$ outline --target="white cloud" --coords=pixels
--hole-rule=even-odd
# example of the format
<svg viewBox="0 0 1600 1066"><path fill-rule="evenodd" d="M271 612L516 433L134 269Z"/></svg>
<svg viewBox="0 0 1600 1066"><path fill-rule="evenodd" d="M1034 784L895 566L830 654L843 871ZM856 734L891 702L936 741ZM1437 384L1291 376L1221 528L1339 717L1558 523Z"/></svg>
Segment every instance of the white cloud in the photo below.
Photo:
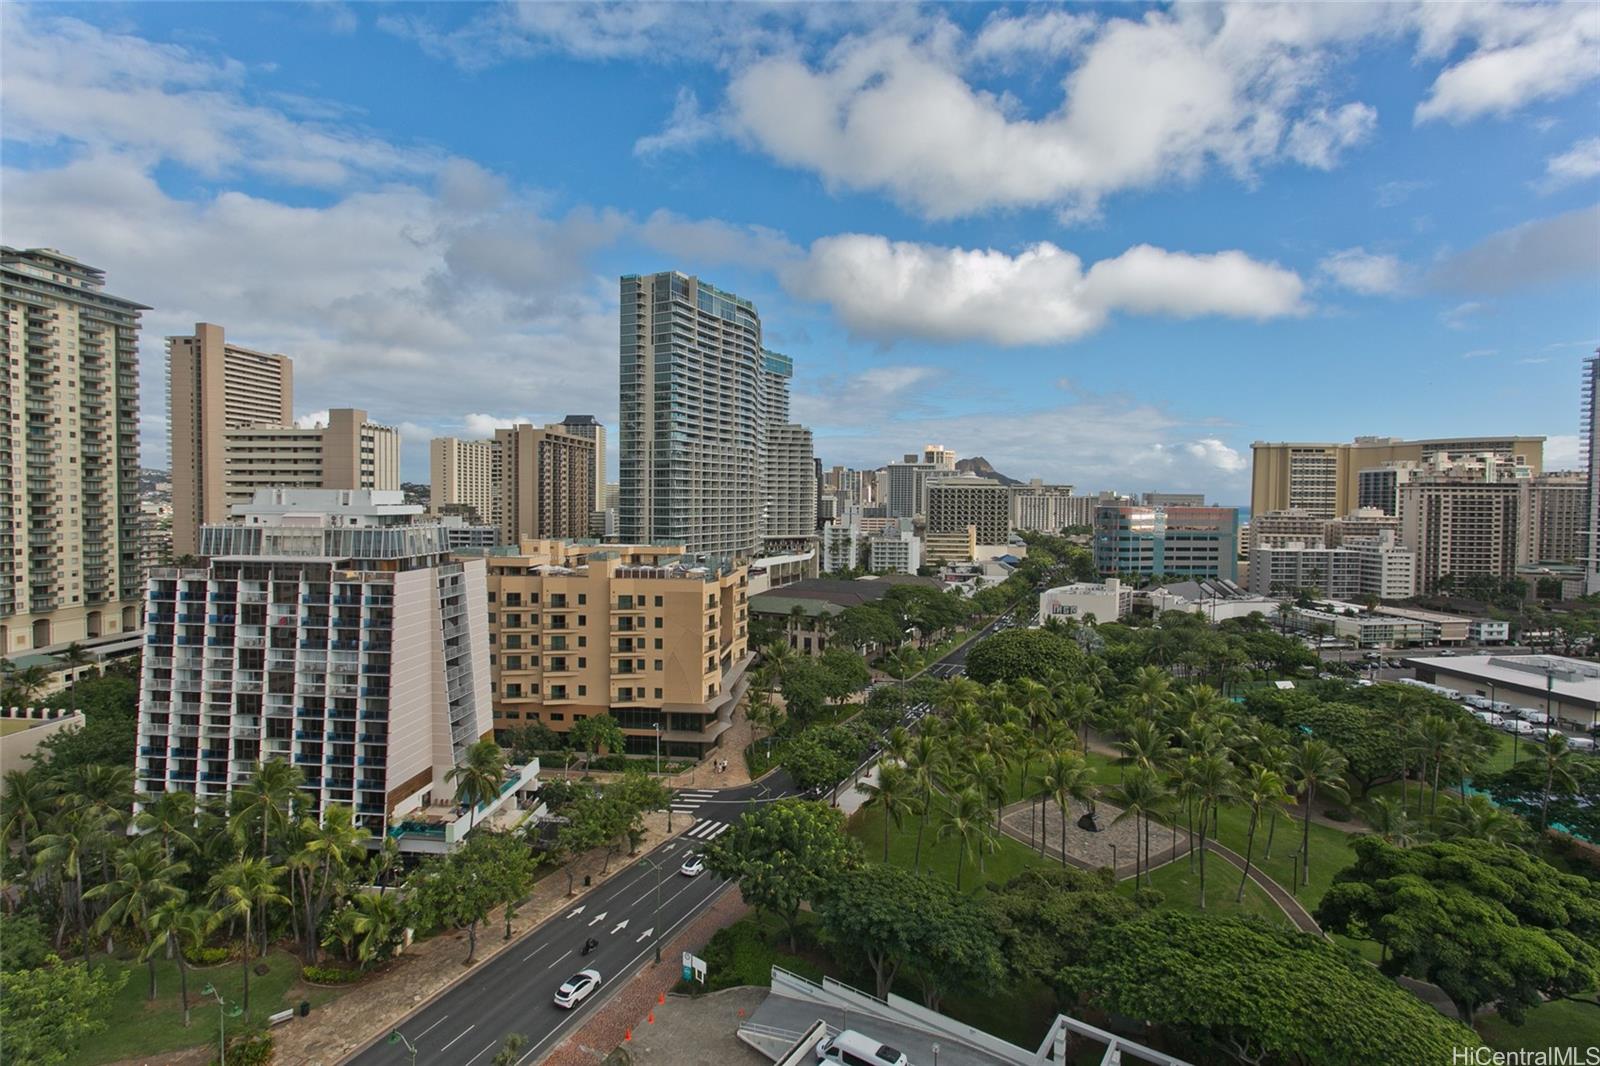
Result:
<svg viewBox="0 0 1600 1066"><path fill-rule="evenodd" d="M1427 59L1452 55L1468 39L1474 43L1474 51L1442 70L1415 111L1417 123L1438 120L1459 123L1486 115L1506 115L1534 101L1565 96L1600 76L1600 7L1581 1L1572 3L1522 4L1421 4L1414 10L1420 31L1419 54Z"/></svg>
<svg viewBox="0 0 1600 1066"><path fill-rule="evenodd" d="M692 264L715 265L728 264L759 269L772 269L799 256L802 252L780 232L764 226L752 225L742 226L715 219L689 219L665 210L657 210L632 231L646 245Z"/></svg>
<svg viewBox="0 0 1600 1066"><path fill-rule="evenodd" d="M1485 348L1470 350L1461 354L1462 359L1467 360L1491 357L1498 354L1498 349Z"/></svg>
<svg viewBox="0 0 1600 1066"><path fill-rule="evenodd" d="M1319 270L1336 285L1361 295L1396 295L1403 286L1403 269L1398 258L1392 255L1371 253L1359 247L1333 252L1319 262Z"/></svg>
<svg viewBox="0 0 1600 1066"><path fill-rule="evenodd" d="M1296 120L1290 130L1285 147L1288 156L1308 167L1330 171L1337 165L1344 151L1369 139L1377 124L1377 111L1364 103L1350 103L1333 110L1319 108Z"/></svg>
<svg viewBox="0 0 1600 1066"><path fill-rule="evenodd" d="M1071 213L1091 212L1109 192L1195 178L1214 164L1247 178L1256 166L1290 158L1329 168L1343 149L1365 137L1372 123L1371 109L1362 104L1322 107L1296 119L1295 110L1319 62L1318 47L1354 32L1343 12L1281 12L1266 20L1229 13L1220 20L1186 9L1172 16L1152 11L1139 20L1107 19L1064 81L1061 106L1040 118L1019 116L1012 102L964 81L957 57L907 36L880 34L847 40L815 66L790 53L761 58L736 72L728 87L729 122L737 133L781 163L816 171L832 187L884 191L929 217L953 217L1000 207L1061 205Z"/></svg>
<svg viewBox="0 0 1600 1066"><path fill-rule="evenodd" d="M1439 318L1440 322L1452 330L1463 330L1472 327L1480 317L1492 313L1492 307L1480 301L1465 301L1440 313Z"/></svg>
<svg viewBox="0 0 1600 1066"><path fill-rule="evenodd" d="M513 428L516 424L532 424L534 420L529 416L503 417L480 413L469 413L462 417L461 421L464 437L471 439L491 439L497 430Z"/></svg>
<svg viewBox="0 0 1600 1066"><path fill-rule="evenodd" d="M1546 438L1543 454L1543 467L1546 471L1569 470L1581 468L1582 456L1581 440L1577 434L1570 435L1551 435Z"/></svg>
<svg viewBox="0 0 1600 1066"><path fill-rule="evenodd" d="M635 156L647 157L665 152L690 148L717 135L720 128L715 119L701 111L697 95L688 87L680 87L676 96L673 109L662 130L658 133L641 137L634 143Z"/></svg>
<svg viewBox="0 0 1600 1066"><path fill-rule="evenodd" d="M1213 314L1254 319L1298 313L1304 284L1291 270L1253 260L1239 251L1194 256L1141 245L1085 269L1078 256L1044 241L1013 255L993 249L961 249L889 240L879 236L848 234L814 241L807 257L780 272L786 287L795 295L828 303L852 331L887 341L912 336L941 341L984 340L1007 345L1070 341L1097 329L1116 311L1184 317Z"/></svg>
<svg viewBox="0 0 1600 1066"><path fill-rule="evenodd" d="M1575 142L1566 152L1546 159L1546 176L1540 184L1547 191L1588 180L1600 176L1600 136Z"/></svg>
<svg viewBox="0 0 1600 1066"><path fill-rule="evenodd" d="M75 19L47 17L24 5L5 5L6 56L0 75L7 139L33 145L79 144L93 151L112 150L149 159L170 159L213 178L241 168L292 184L326 187L344 186L356 178L427 174L443 163L443 155L429 149L399 147L356 129L305 118L250 102L244 90L244 67L235 61L203 52L106 31Z"/></svg>
<svg viewBox="0 0 1600 1066"><path fill-rule="evenodd" d="M330 415L328 408L296 416L293 423L301 429L323 428L328 427Z"/></svg>
<svg viewBox="0 0 1600 1066"><path fill-rule="evenodd" d="M1009 68L1038 57L1055 58L1074 53L1087 41L1097 27L1095 16L1056 9L1034 9L1020 16L1003 11L994 13L986 20L971 46L970 55L975 62L996 62Z"/></svg>
<svg viewBox="0 0 1600 1066"><path fill-rule="evenodd" d="M1543 219L1538 219L1494 233L1470 248L1446 257L1434 269L1430 279L1436 287L1472 293L1500 293L1534 285L1600 276L1600 204Z"/></svg>

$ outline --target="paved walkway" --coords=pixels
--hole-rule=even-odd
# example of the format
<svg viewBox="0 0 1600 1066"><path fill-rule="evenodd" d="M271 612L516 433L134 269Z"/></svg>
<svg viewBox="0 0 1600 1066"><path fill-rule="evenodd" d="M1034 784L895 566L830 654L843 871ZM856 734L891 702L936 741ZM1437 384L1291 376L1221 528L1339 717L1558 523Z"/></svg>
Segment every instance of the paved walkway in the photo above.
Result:
<svg viewBox="0 0 1600 1066"><path fill-rule="evenodd" d="M681 975L681 956L684 951L699 952L717 930L742 918L750 909L741 899L737 886L730 883L706 910L663 947L661 965L646 960L628 980L628 985L615 993L578 1029L540 1061L548 1066L592 1066L603 1061L614 1048L631 1046L634 1041L648 1041L647 1031L667 1017L688 1012L689 1000L665 996L677 984ZM684 1060L659 1058L655 1061L676 1063ZM716 1059L717 1064L739 1060Z"/></svg>
<svg viewBox="0 0 1600 1066"><path fill-rule="evenodd" d="M467 953L466 931L442 934L415 944L377 976L365 981L304 1019L297 1019L275 1030L276 1061L311 1066L333 1066L377 1036L388 1031L418 1006L472 973L476 966L505 948L503 912L496 910L478 930L478 953L471 968L463 964ZM564 867L545 875L512 922L512 941L568 904ZM606 873L600 873L606 861L603 848L574 859L575 884L580 890L586 874L597 885L617 876L635 861L624 853L611 859ZM636 855L643 855L668 837L665 812L654 812L646 816L646 833ZM689 822L680 818L674 827L681 832Z"/></svg>
<svg viewBox="0 0 1600 1066"><path fill-rule="evenodd" d="M1096 803L1096 820L1101 829L1092 832L1078 827L1077 820L1089 808L1073 800L1069 805L1065 828L1067 862L1085 869L1110 867L1117 861L1119 877L1133 872L1134 864L1123 860L1135 855L1141 831L1137 819L1131 818L1116 824L1121 809L1102 801ZM1053 799L1043 803L1043 816L1039 817L1040 805L1027 799L1006 806L1002 816L1002 825L1008 835L1038 851L1041 822L1044 840L1042 853L1061 857L1063 835L1060 808ZM1167 827L1157 824L1150 827L1152 849L1166 842L1168 852L1175 850ZM1187 835L1179 832L1178 845L1187 846Z"/></svg>

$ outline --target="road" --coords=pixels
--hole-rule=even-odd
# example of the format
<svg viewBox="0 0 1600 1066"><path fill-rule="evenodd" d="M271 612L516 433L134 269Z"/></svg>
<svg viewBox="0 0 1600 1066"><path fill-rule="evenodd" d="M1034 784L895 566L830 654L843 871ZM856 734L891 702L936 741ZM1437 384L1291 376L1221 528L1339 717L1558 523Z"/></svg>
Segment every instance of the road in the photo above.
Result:
<svg viewBox="0 0 1600 1066"><path fill-rule="evenodd" d="M678 872L687 855L723 833L742 813L755 805L798 793L782 769L762 781L735 789L679 791L673 799L674 816L694 819L688 832L651 850L623 875L571 901L569 906L478 967L472 975L414 1012L398 1029L417 1050L415 1062L429 1066L486 1066L509 1032L523 1033L532 1039L519 1063L536 1063L582 1023L654 953L657 940L667 941L706 907L726 883L709 870L691 879ZM569 1012L553 1005L555 990L569 977L586 967L599 971L604 982L587 1000ZM387 1034L348 1061L353 1066L411 1066L412 1056L403 1043L388 1043ZM975 640L1015 623L1004 615L927 669L930 676L946 678L962 673L968 649ZM581 949L590 936L599 942L585 957ZM663 958L663 965L678 967L681 960Z"/></svg>

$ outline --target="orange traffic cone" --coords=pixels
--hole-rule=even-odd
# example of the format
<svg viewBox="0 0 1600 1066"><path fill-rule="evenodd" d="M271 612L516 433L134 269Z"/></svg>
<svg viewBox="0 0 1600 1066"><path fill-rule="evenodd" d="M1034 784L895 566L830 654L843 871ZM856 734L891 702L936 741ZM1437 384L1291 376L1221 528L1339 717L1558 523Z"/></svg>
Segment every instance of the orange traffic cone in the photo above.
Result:
<svg viewBox="0 0 1600 1066"><path fill-rule="evenodd" d="M631 1027L625 1029L625 1042L631 1042Z"/></svg>
<svg viewBox="0 0 1600 1066"><path fill-rule="evenodd" d="M647 1022L650 1024L654 1024L654 1013L652 1009L647 1016Z"/></svg>
<svg viewBox="0 0 1600 1066"><path fill-rule="evenodd" d="M665 999L664 992L658 992L658 1005L664 1005Z"/></svg>

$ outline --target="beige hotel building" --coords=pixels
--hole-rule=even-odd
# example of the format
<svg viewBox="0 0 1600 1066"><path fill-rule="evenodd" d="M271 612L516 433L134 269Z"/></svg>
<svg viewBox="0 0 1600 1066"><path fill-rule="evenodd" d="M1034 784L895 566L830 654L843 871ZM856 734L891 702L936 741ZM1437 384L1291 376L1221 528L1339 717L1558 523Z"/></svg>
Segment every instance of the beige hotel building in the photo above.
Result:
<svg viewBox="0 0 1600 1066"><path fill-rule="evenodd" d="M140 629L143 580L140 563L138 342L142 305L106 293L104 272L52 249L0 248L0 354L3 358L4 389L0 391L0 502L7 520L0 532L0 651L9 654Z"/></svg>
<svg viewBox="0 0 1600 1066"><path fill-rule="evenodd" d="M629 753L655 753L659 723L662 755L698 758L718 743L747 684L747 571L744 565L720 568L686 564L683 548L523 540L517 549L496 549L486 555L494 728L501 733L537 721L560 733L585 717L610 713L624 729Z"/></svg>
<svg viewBox="0 0 1600 1066"><path fill-rule="evenodd" d="M172 473L173 551L176 556L198 554L200 526L227 521L230 505L225 464L227 430L259 425L286 426L293 423L293 363L287 356L257 351L227 342L223 326L197 322L193 334L167 337L169 396L169 447Z"/></svg>

